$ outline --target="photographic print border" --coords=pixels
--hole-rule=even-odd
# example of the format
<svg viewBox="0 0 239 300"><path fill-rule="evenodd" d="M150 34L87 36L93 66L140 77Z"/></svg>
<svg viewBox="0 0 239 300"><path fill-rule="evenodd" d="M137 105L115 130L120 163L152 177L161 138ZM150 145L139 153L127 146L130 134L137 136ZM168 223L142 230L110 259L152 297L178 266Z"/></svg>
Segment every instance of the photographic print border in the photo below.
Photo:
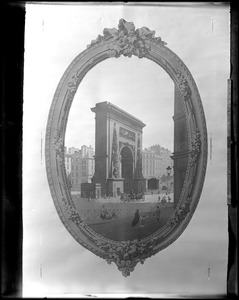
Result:
<svg viewBox="0 0 239 300"><path fill-rule="evenodd" d="M155 32L150 30L146 27L136 29L133 23L120 19L118 28L104 29L103 36L99 35L87 48L75 58L66 70L59 83L52 102L47 122L45 152L47 177L52 197L58 214L64 225L73 237L83 246L109 263L114 262L125 277L129 276L138 262L143 263L146 259L167 247L177 239L185 229L191 219L199 201L205 177L207 162L207 132L205 116L200 96L195 82L189 70L180 58L166 46L165 42L160 38L155 36ZM179 90L181 95L180 99L183 109L186 121L188 149L188 163L184 182L180 197L174 212L166 224L160 229L151 235L141 240L117 242L106 238L93 231L81 218L72 200L67 185L64 157L64 144L67 121L72 102L78 87L86 74L99 63L109 58L117 58L122 56L131 57L146 58L156 63L167 72Z"/></svg>

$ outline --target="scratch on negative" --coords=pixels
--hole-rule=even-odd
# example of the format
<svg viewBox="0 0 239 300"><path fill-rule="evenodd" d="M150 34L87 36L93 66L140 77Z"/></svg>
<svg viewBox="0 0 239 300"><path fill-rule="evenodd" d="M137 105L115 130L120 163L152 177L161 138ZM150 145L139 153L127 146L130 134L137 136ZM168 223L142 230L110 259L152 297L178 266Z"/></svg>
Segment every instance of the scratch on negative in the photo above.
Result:
<svg viewBox="0 0 239 300"><path fill-rule="evenodd" d="M210 279L210 267L208 267L208 282Z"/></svg>
<svg viewBox="0 0 239 300"><path fill-rule="evenodd" d="M40 276L42 279L42 265L40 263Z"/></svg>

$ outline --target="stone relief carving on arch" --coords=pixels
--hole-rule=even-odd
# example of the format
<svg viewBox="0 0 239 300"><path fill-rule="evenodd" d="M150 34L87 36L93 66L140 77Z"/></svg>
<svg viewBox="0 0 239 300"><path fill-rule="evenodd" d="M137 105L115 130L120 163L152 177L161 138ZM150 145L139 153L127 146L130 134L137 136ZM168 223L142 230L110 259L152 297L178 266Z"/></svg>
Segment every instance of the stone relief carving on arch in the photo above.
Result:
<svg viewBox="0 0 239 300"><path fill-rule="evenodd" d="M114 262L125 277L129 276L138 263L143 263L148 258L170 245L181 235L188 225L197 206L203 186L206 171L207 159L207 128L201 99L195 82L190 72L181 59L167 47L165 42L159 37L155 37L155 32L145 27L137 29L133 23L120 19L118 28L104 29L103 33L88 45L86 49L75 58L66 70L59 83L54 96L49 113L46 131L46 142L45 151L47 176L51 193L58 215L68 231L81 245L98 256L104 259L109 263ZM67 120L71 105L78 87L87 72L99 63L110 58L119 58L120 56L146 58L161 66L169 75L179 90L181 95L180 99L186 122L188 153L188 158L183 186L179 198L171 216L162 227L141 239L136 238L120 240L105 236L93 229L96 221L109 222L117 217L126 217L130 214L137 218L137 213L131 209L116 211L110 207L107 212L102 208L91 213L77 209L67 186L66 173L64 162L64 144ZM115 140L116 147L112 150L114 178L109 178L105 186L113 191L119 191L123 198L122 189L127 188L127 181L119 176L119 157L121 150L126 144L138 158L142 159L141 155L142 145L128 143ZM144 178L137 178L137 182L133 177L129 179L131 189L135 188L138 194L143 194ZM130 134L131 143L135 139ZM96 184L93 189L97 190ZM138 160L141 170L142 166Z"/></svg>

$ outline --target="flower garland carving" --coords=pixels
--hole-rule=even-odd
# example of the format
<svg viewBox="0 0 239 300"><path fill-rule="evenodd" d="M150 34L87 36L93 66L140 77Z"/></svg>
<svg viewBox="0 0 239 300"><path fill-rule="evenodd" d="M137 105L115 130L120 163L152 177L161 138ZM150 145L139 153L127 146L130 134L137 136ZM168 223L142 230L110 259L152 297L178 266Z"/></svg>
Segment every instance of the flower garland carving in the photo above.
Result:
<svg viewBox="0 0 239 300"><path fill-rule="evenodd" d="M184 219L190 210L191 197L190 197L182 204L181 204L179 208L175 210L173 215L169 220L166 225L170 227L171 227L177 224L179 221Z"/></svg>
<svg viewBox="0 0 239 300"><path fill-rule="evenodd" d="M54 148L56 152L56 157L60 164L60 165L64 164L64 146L63 139L61 135L61 130L62 129L58 128L56 130L56 136L54 140Z"/></svg>
<svg viewBox="0 0 239 300"><path fill-rule="evenodd" d="M191 166L193 166L199 157L199 156L201 152L201 135L197 127L194 132L194 138L191 144L191 147L189 153L189 162Z"/></svg>
<svg viewBox="0 0 239 300"><path fill-rule="evenodd" d="M142 265L146 259L153 250L157 243L157 237L147 242L139 242L138 240L130 241L124 241L114 244L107 243L101 240L96 240L96 244L100 249L104 250L106 254L104 258L106 259L108 263L114 262L125 277L129 276L139 261Z"/></svg>
<svg viewBox="0 0 239 300"><path fill-rule="evenodd" d="M108 56L117 58L123 55L127 57L134 55L140 58L144 57L149 50L150 50L150 46L145 42L153 42L157 44L166 45L167 43L163 41L160 37L155 37L155 31L151 31L148 27L143 27L135 30L135 25L131 22L127 22L123 19L120 19L119 22L118 29L114 28L109 29L105 28L103 31L103 36L98 35L97 39L93 40L90 45L86 46L89 48L95 45L105 41L112 41L109 46Z"/></svg>
<svg viewBox="0 0 239 300"><path fill-rule="evenodd" d="M64 198L62 198L62 202L63 202L65 208L65 212L68 217L68 219L72 221L77 227L85 225L85 224L81 218L77 210L76 209L69 200L67 200Z"/></svg>
<svg viewBox="0 0 239 300"><path fill-rule="evenodd" d="M77 71L71 78L71 79L68 83L68 93L67 100L73 98L77 90L78 84L79 86L80 79L79 74L78 76Z"/></svg>
<svg viewBox="0 0 239 300"><path fill-rule="evenodd" d="M185 101L189 101L191 99L191 95L192 93L187 81L183 75L181 71L177 70L176 71L175 70L176 74L176 75L178 82L180 90L182 93Z"/></svg>

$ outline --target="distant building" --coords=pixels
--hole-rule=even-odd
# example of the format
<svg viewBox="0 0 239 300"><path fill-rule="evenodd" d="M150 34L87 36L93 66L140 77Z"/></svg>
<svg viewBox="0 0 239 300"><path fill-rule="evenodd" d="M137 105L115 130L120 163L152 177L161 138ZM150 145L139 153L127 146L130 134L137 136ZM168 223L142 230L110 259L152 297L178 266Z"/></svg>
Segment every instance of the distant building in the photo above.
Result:
<svg viewBox="0 0 239 300"><path fill-rule="evenodd" d="M70 147L67 152L67 149L65 149L65 166L67 178L70 180L71 184L71 191L73 194L76 193L81 193L81 184L84 183L91 183L91 179L93 176L95 171L94 152L93 147L84 145L80 148Z"/></svg>
<svg viewBox="0 0 239 300"><path fill-rule="evenodd" d="M72 155L73 154L76 152L79 152L81 150L79 148L71 147L69 148L68 149L68 154Z"/></svg>
<svg viewBox="0 0 239 300"><path fill-rule="evenodd" d="M81 189L81 168L81 153L80 151L73 152L75 153L71 155L71 183L72 185L71 192L76 193L76 192L80 193Z"/></svg>
<svg viewBox="0 0 239 300"><path fill-rule="evenodd" d="M92 158L94 154L93 147L90 145L88 148L86 145L82 145L84 146L81 146L81 152L82 158L88 156L86 157L90 157Z"/></svg>
<svg viewBox="0 0 239 300"><path fill-rule="evenodd" d="M142 149L142 160L143 174L144 178L149 179L154 177L158 177L159 175L160 169L159 171L160 161L160 156L158 155L154 152L148 149L144 149L143 151Z"/></svg>
<svg viewBox="0 0 239 300"><path fill-rule="evenodd" d="M142 154L143 176L147 179L155 178L160 179L162 175L167 174L166 168L169 166L172 168L173 161L171 160L172 153L171 151L159 145L154 145L144 150L143 149Z"/></svg>
<svg viewBox="0 0 239 300"><path fill-rule="evenodd" d="M93 176L95 171L95 167L94 152L92 147L82 146L81 149L81 157L82 155L81 162L81 183L91 183L91 179Z"/></svg>
<svg viewBox="0 0 239 300"><path fill-rule="evenodd" d="M71 155L67 153L65 153L65 167L67 176L69 176L71 172Z"/></svg>

